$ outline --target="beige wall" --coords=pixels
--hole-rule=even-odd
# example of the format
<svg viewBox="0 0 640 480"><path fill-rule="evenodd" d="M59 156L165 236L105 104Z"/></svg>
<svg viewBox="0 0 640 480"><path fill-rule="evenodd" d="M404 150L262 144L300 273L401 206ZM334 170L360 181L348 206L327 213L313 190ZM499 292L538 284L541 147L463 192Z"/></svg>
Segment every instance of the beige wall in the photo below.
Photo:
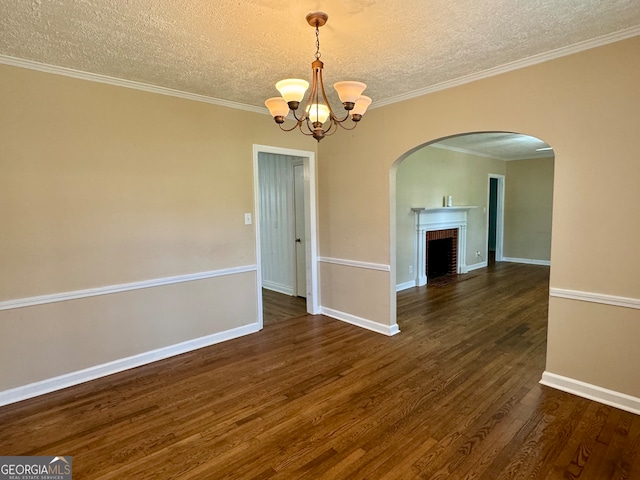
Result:
<svg viewBox="0 0 640 480"><path fill-rule="evenodd" d="M548 352L546 370L566 377L580 380L618 392L640 397L640 373L638 369L638 340L640 336L640 317L639 310L551 297L549 311Z"/></svg>
<svg viewBox="0 0 640 480"><path fill-rule="evenodd" d="M553 195L553 175L554 161L552 157L511 161L507 162L506 167L504 227L504 256L519 259L549 261L551 257L551 238Z"/></svg>
<svg viewBox="0 0 640 480"><path fill-rule="evenodd" d="M320 148L320 246L322 255L390 265L388 292L370 288L363 267L360 280L351 273L352 295L342 308L356 312L366 300L368 309L388 312L390 323L394 323L396 273L395 268L395 165L412 150L435 139L466 132L503 131L523 133L539 137L555 148L551 287L634 298L640 297L639 254L637 247L640 230L637 214L640 192L637 186L640 171L635 140L640 122L640 69L638 60L640 37L633 38L370 111L360 127L339 141L323 143ZM640 311L611 306L593 307L591 303L575 308L572 300L553 298L564 306L550 310L548 364L551 372L640 397L640 377L624 373L615 383L593 373L588 365L599 361L605 371L628 372L627 364L640 364L640 349L629 347L637 343L636 331L628 326L640 321ZM588 330L610 329L618 332L613 342L612 336L594 334L584 338L564 325L577 322ZM617 232L615 249L610 247L609 229ZM630 353L624 362L614 353L621 349ZM323 298L330 298L331 285L324 285ZM565 360L571 356L575 368L567 369ZM331 275L341 275L337 267Z"/></svg>
<svg viewBox="0 0 640 480"><path fill-rule="evenodd" d="M255 263L254 227L243 225L243 213L253 211L252 143L310 150L316 148L313 139L279 132L267 116L0 65L0 217L4 223L0 236L0 301L251 264ZM551 285L555 288L634 298L640 297L637 206L640 202L640 169L635 142L640 116L639 36L627 40L370 111L358 129L325 139L319 148L318 181L320 256L364 262L364 267L326 263L320 264L322 306L389 325L395 322L396 165L412 150L433 140L454 134L483 131L512 131L537 136L555 148ZM162 291L162 302L145 290L0 312L2 341L21 340L19 346L3 344L0 353L0 391L39 380L255 321L256 311L237 311L239 297L256 306L254 273L206 281L201 286L177 284ZM628 366L640 364L640 351L636 346L639 310L554 298L550 307L548 371L640 397L640 378ZM42 334L65 339L67 345L82 346L71 358L43 346ZM609 229L617 231L616 248L610 249ZM390 271L368 268L365 264L388 265Z"/></svg>
<svg viewBox="0 0 640 480"><path fill-rule="evenodd" d="M244 225L243 213L253 211L253 143L315 151L316 141L297 135L282 133L268 116L239 110L7 66L0 66L0 219L0 302L256 264L254 225ZM258 321L255 272L234 275L39 306L0 311L0 391Z"/></svg>
<svg viewBox="0 0 640 480"><path fill-rule="evenodd" d="M487 239L487 214L485 210L488 200L488 177L490 173L504 175L506 170L505 161L429 146L418 150L407 157L399 166L396 173L396 215L397 235L396 239L397 283L401 284L414 280L417 269L415 262L415 240L416 236L415 215L411 210L412 207L434 208L443 206L443 197L449 195L453 196L453 205L466 205L479 207L468 211L467 244L467 254L465 260L467 266L486 261ZM482 258L476 257L475 251L481 251ZM413 273L408 272L411 265Z"/></svg>
<svg viewBox="0 0 640 480"><path fill-rule="evenodd" d="M2 359L1 378L3 390L128 358L133 356L255 323L257 317L255 271L240 274L129 291L1 311L0 355Z"/></svg>

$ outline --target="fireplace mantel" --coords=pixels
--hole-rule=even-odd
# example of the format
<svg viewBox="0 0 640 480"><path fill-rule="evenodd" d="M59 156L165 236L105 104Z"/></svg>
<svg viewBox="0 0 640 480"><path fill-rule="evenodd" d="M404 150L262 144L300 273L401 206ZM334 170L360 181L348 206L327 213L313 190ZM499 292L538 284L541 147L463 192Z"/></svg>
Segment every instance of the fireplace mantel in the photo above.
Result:
<svg viewBox="0 0 640 480"><path fill-rule="evenodd" d="M416 255L416 286L426 285L427 281L425 262L426 232L431 231L455 228L458 228L458 258L457 273L467 273L466 260L466 240L467 218L469 210L479 208L476 206L454 206L450 207L426 208L416 207L411 209L414 213L416 217L416 243L415 247Z"/></svg>
<svg viewBox="0 0 640 480"><path fill-rule="evenodd" d="M462 210L466 210L478 208L477 206L452 206L450 207L437 207L433 208L419 207L415 207L411 208L412 211L417 212L426 211L430 212L443 211Z"/></svg>
<svg viewBox="0 0 640 480"><path fill-rule="evenodd" d="M466 216L466 214L469 210L474 209L479 207L475 206L454 206L450 207L443 207L429 208L415 207L410 209L418 216L425 215L442 215L446 216L450 215L454 212L464 212Z"/></svg>

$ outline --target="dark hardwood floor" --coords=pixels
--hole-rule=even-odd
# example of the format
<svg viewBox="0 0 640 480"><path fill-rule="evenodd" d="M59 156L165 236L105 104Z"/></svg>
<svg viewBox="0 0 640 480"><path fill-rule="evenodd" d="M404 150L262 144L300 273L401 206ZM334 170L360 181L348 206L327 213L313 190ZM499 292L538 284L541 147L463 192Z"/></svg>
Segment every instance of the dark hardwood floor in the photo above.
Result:
<svg viewBox="0 0 640 480"><path fill-rule="evenodd" d="M266 326L298 317L306 315L307 311L306 306L306 298L290 296L272 291L267 289L262 289L263 311L263 325Z"/></svg>
<svg viewBox="0 0 640 480"><path fill-rule="evenodd" d="M0 408L0 455L73 455L74 479L467 479L578 479L583 480L640 479L640 417L539 385L545 362L548 267L499 264L468 279L438 288L417 288L398 293L400 335L388 337L321 316L299 315L299 303L290 305L294 312L265 300L265 308L286 321L265 321L264 331L30 400Z"/></svg>

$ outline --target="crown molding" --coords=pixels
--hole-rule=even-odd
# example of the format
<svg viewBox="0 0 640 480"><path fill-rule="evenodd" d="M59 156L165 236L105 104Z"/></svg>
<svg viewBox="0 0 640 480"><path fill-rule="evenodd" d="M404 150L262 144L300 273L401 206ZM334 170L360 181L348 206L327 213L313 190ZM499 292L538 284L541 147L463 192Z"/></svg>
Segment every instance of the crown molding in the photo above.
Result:
<svg viewBox="0 0 640 480"><path fill-rule="evenodd" d="M468 75L429 86L421 89L387 98L376 102L368 109L373 109L415 98L421 96L469 83L482 79L494 76L566 56L640 35L640 26L635 26L571 45L546 52Z"/></svg>
<svg viewBox="0 0 640 480"><path fill-rule="evenodd" d="M369 109L373 109L400 102L486 78L544 62L625 39L640 35L640 26L636 26L536 55L472 74L443 82L410 92L374 102ZM268 110L264 107L255 106L159 86L93 73L43 63L0 54L0 64L18 67L90 81L133 89L180 98L268 115Z"/></svg>
<svg viewBox="0 0 640 480"><path fill-rule="evenodd" d="M268 110L263 107L259 107L207 96L149 84L93 73L38 62L9 56L0 54L0 64L12 66L89 81L138 90L190 100L199 102L248 111L255 113L268 114Z"/></svg>

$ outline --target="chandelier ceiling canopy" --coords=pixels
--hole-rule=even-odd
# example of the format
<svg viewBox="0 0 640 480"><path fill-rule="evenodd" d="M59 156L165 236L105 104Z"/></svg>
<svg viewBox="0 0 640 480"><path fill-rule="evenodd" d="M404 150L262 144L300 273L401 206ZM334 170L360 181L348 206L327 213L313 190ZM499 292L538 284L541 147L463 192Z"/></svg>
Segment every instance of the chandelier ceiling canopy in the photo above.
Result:
<svg viewBox="0 0 640 480"><path fill-rule="evenodd" d="M338 126L350 131L355 128L372 101L369 97L362 95L366 87L365 83L354 81L343 81L335 83L334 87L346 112L344 117L338 118L328 101L322 77L323 63L320 58L319 28L327 23L328 15L323 12L314 12L307 15L306 19L310 26L315 27L316 35L316 48L315 59L312 63L312 81L307 101L301 113L298 112L306 91L309 87L309 82L301 79L284 79L275 84L282 97L269 98L264 102L275 121L283 131L291 131L298 127L304 135L312 136L318 141L328 135L334 134ZM288 129L283 126L288 113L292 113L296 123ZM350 118L351 122L344 124Z"/></svg>

